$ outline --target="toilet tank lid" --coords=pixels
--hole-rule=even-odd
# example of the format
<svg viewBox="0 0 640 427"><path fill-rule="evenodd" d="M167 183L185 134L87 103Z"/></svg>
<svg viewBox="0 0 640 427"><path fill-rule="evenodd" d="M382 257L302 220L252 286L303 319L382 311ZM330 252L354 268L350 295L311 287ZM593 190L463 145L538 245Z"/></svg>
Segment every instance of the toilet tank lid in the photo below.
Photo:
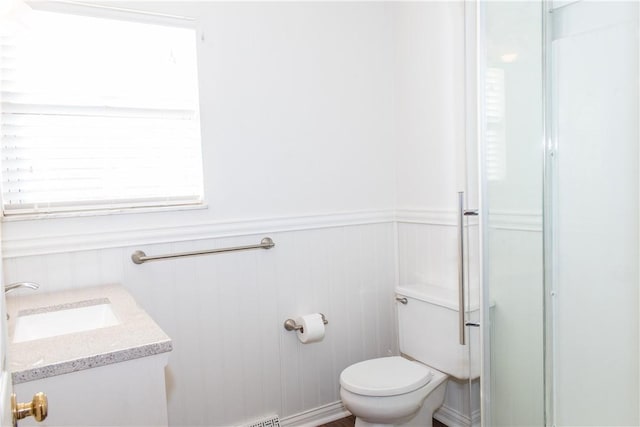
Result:
<svg viewBox="0 0 640 427"><path fill-rule="evenodd" d="M427 367L419 363L408 360L398 356L367 360L354 364L343 370L340 376L340 383L343 388L353 393L369 396L389 396L403 394L416 390L430 382L434 373Z"/></svg>

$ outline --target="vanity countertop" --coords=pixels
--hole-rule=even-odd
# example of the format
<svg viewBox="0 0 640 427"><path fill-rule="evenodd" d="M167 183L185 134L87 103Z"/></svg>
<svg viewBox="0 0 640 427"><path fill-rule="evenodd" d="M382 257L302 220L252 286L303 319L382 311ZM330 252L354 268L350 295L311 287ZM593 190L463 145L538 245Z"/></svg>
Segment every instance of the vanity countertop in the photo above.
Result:
<svg viewBox="0 0 640 427"><path fill-rule="evenodd" d="M19 296L9 295L7 299L8 325L9 338L8 353L9 360L8 369L12 374L13 383L17 384L54 376L102 366L171 351L173 346L171 340L121 285L108 285L51 293L43 293L39 291L29 294L24 293ZM106 303L110 302L113 311L120 324L113 326L22 342L13 342L17 316L49 312Z"/></svg>

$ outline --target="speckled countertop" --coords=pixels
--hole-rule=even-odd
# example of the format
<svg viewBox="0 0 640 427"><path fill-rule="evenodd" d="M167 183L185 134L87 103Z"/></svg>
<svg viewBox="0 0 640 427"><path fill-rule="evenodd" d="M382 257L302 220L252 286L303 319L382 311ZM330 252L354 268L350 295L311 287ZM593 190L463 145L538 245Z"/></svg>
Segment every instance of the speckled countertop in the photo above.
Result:
<svg viewBox="0 0 640 427"><path fill-rule="evenodd" d="M35 380L171 351L172 347L171 340L121 285L109 285L43 294L41 290L30 293L26 291L19 295L8 294L7 299L9 342L9 370L12 374L13 383L17 384ZM26 315L106 303L111 302L111 307L120 324L114 326L29 341L14 343L13 339L17 316Z"/></svg>

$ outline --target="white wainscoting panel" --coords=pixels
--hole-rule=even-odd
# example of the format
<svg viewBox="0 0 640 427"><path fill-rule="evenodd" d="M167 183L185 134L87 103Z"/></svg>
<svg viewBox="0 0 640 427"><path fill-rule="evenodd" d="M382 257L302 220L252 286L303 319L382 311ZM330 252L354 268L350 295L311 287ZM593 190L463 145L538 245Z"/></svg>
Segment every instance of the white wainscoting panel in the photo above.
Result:
<svg viewBox="0 0 640 427"><path fill-rule="evenodd" d="M398 223L398 242L399 280L400 284L426 283L452 289L457 291L458 265L457 227L454 225L406 223Z"/></svg>
<svg viewBox="0 0 640 427"><path fill-rule="evenodd" d="M262 234L130 247L110 248L4 259L6 283L29 280L39 282L42 292L111 283L122 283L174 341L174 348L166 371L170 424L178 426L235 426L271 413L285 417L339 401L339 374L346 366L361 360L398 353L395 328L394 301L395 267L394 262L395 228L392 222L377 224L357 225L271 233L276 245L272 250L259 250L159 261L136 265L129 259L133 250L142 249L149 255L250 244L260 241ZM321 311L329 321L323 342L304 345L282 327L285 318ZM21 290L10 297L19 297Z"/></svg>

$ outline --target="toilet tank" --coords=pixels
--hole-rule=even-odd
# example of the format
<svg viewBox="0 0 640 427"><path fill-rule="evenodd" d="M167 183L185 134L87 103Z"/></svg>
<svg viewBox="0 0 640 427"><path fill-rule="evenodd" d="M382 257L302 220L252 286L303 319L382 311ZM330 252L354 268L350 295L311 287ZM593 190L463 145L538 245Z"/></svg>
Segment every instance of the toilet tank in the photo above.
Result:
<svg viewBox="0 0 640 427"><path fill-rule="evenodd" d="M478 327L466 327L467 338L465 346L459 343L458 291L437 286L423 285L405 285L396 287L396 296L407 298L407 304L397 303L397 310L399 333L399 344L401 353L445 373L462 380L479 378L480 372L480 332ZM479 322L479 304L470 306L466 316L466 321Z"/></svg>

